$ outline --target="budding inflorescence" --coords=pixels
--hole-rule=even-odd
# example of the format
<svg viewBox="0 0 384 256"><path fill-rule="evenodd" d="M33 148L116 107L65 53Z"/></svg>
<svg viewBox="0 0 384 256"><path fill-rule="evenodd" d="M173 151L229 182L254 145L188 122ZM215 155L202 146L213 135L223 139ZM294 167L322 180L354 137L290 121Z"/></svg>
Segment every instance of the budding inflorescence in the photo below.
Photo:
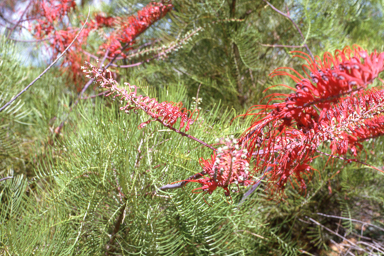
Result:
<svg viewBox="0 0 384 256"><path fill-rule="evenodd" d="M159 103L156 99L140 95L137 94L138 87L134 85L127 83L124 85L128 87L128 91L125 89L120 87L118 83L112 78L105 78L108 77L112 77L112 73L108 69L104 71L88 63L90 70L88 70L84 67L82 67L84 73L86 73L89 78L94 78L97 83L102 87L110 91L106 96L113 95L113 98L119 98L120 102L126 104L119 109L128 113L132 110L136 110L140 109L147 113L152 118L147 121L140 124L138 128L142 128L153 121L159 120L165 126L173 127L176 122L180 119L180 124L179 129L184 128L187 132L198 116L198 110L194 110L193 112L182 107L182 103L164 102Z"/></svg>
<svg viewBox="0 0 384 256"><path fill-rule="evenodd" d="M191 109L196 109L200 110L202 109L198 106L202 103L202 98L197 98L196 100L196 97L192 97L192 101L193 100L191 104Z"/></svg>

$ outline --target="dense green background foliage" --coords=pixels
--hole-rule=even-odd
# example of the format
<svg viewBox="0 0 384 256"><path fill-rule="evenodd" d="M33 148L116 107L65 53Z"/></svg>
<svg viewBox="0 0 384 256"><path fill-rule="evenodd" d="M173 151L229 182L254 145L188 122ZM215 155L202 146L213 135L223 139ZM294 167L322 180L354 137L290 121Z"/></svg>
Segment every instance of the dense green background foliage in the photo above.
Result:
<svg viewBox="0 0 384 256"><path fill-rule="evenodd" d="M57 68L53 69L0 115L0 177L14 177L0 182L0 252L5 255L131 255L329 255L334 245L343 243L342 236L356 243L361 242L383 248L384 238L384 178L382 173L359 164L348 164L339 160L329 160L326 156L317 158L313 166L317 169L304 194L288 186L283 197L274 197L264 191L267 181L243 203L239 203L247 188L242 188L227 198L220 188L211 195L194 194L190 191L200 185L190 184L181 189L164 192L157 189L161 186L184 179L201 171L199 157L208 158L212 152L197 143L175 133L154 122L139 131L138 125L149 118L142 113L127 115L118 110L119 103L107 98L98 97L81 101L70 111L71 106L78 97L70 80ZM270 1L279 9L290 14L303 33L304 41L289 20L275 12L262 1L232 0L213 0L199 1L173 0L174 10L140 37L138 45L158 37L159 43L152 46L154 52L161 46L179 45L163 58L132 68L120 70L118 78L120 84L127 82L139 86L144 94L162 101L182 102L187 107L191 105L198 90L202 101L200 115L188 133L208 143L214 143L215 139L231 135L238 136L244 131L251 120L236 119L231 125L232 119L265 96L263 92L268 86L282 82L293 85L288 79L267 77L276 67L287 66L300 70L303 60L291 58L290 48L265 46L274 44L302 46L305 42L315 55L354 44L373 50L384 51L382 42L384 34L382 1ZM37 61L20 55L26 45L1 38L0 45L0 102L1 106L37 76L46 64L26 65ZM359 155L366 163L384 169L384 138L379 138L365 142L366 150ZM101 10L113 16L130 15L144 6L148 1L117 0L100 6ZM89 1L84 1L73 16L74 23L79 20L79 14L87 14ZM369 255L370 246L361 244L361 251L352 253ZM92 35L87 47L96 47L99 37ZM65 124L61 134L56 136L55 130L64 120ZM146 57L138 54L127 62L134 63ZM100 91L90 86L86 94L95 95ZM367 222L380 227L364 226L353 220ZM318 213L345 218L340 219L323 216ZM324 145L322 151L330 153L328 147Z"/></svg>

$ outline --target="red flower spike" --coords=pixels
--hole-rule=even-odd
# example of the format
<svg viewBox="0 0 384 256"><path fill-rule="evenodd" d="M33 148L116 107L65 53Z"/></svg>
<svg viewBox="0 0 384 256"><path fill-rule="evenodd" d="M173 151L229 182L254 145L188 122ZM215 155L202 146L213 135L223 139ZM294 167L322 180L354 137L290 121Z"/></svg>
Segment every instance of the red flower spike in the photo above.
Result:
<svg viewBox="0 0 384 256"><path fill-rule="evenodd" d="M108 89L112 92L105 96L114 95L114 98L120 98L120 101L125 101L127 104L119 109L128 113L131 109L135 110L140 109L147 113L151 118L151 119L140 124L139 129L143 128L152 121L158 120L166 126L173 127L178 120L180 120L180 124L179 129L184 128L185 132L189 130L191 124L193 124L198 117L199 113L197 110L192 112L182 107L182 103L164 102L159 103L156 99L142 96L143 95L137 95L137 87L126 83L125 84L129 89L129 93L126 89L119 88L118 83L112 78L108 79L105 77L112 77L112 73L108 70L104 71L104 73L100 75L101 70L99 70L90 64L91 70L84 70L84 73L90 74L99 83L101 87Z"/></svg>
<svg viewBox="0 0 384 256"><path fill-rule="evenodd" d="M287 75L297 83L294 93L287 95L275 93L265 97L269 102L265 105L256 105L249 109L243 116L254 116L252 125L241 135L240 142L247 147L250 156L254 156L255 166L253 173L257 173L267 169L271 188L282 192L288 182L295 184L302 190L306 189L304 178L306 176L310 177L313 169L310 165L311 161L316 157L317 147L326 141L330 141L331 156L351 154L357 156L364 146L360 143L364 140L384 135L384 90L375 90L363 91L384 69L384 53L375 53L369 54L358 46L351 49L347 47L341 51L336 51L334 56L328 53L324 54L323 61L317 56L314 61L303 53L296 56L306 60L308 64L302 66L307 78L290 68L294 75L278 68L272 75ZM280 101L280 103L269 104L274 101Z"/></svg>
<svg viewBox="0 0 384 256"><path fill-rule="evenodd" d="M135 38L141 34L148 29L151 25L165 16L174 6L171 4L164 5L164 3L152 2L139 11L138 10L137 16L132 16L128 17L125 21L120 21L120 24L117 24L120 28L112 33L109 39L107 39L108 43L104 44L100 47L99 52L100 53L104 51L109 50L109 56L113 57L118 54L121 54L125 58L125 54L120 52L118 49L121 49L121 44L128 44L133 45Z"/></svg>

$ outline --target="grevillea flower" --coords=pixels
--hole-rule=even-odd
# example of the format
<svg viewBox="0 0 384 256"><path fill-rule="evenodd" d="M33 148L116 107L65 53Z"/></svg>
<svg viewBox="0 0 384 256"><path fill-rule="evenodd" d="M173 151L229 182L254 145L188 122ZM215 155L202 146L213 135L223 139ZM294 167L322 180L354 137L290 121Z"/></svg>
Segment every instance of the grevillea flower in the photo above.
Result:
<svg viewBox="0 0 384 256"><path fill-rule="evenodd" d="M189 182L196 182L202 184L202 187L195 189L192 191L201 190L210 194L218 187L224 188L226 196L230 195L229 186L232 184L240 184L246 186L253 183L252 176L249 172L249 159L247 156L247 150L240 147L237 140L233 138L224 140L222 139L217 142L223 145L222 147L218 148L217 153L212 154L211 159L200 159L200 164L204 172L208 177L196 180L186 180Z"/></svg>
<svg viewBox="0 0 384 256"><path fill-rule="evenodd" d="M109 56L113 57L117 54L121 54L124 58L125 54L120 52L121 44L128 44L132 45L136 37L140 35L154 23L162 18L173 8L172 4L165 4L156 2L152 2L139 11L138 10L137 16L132 16L125 18L119 19L119 22L117 22L118 29L111 34L106 43L100 46L100 52L104 51L109 50Z"/></svg>
<svg viewBox="0 0 384 256"><path fill-rule="evenodd" d="M384 91L372 89L366 92L360 92L357 94L341 100L341 102L331 107L320 121L318 126L315 132L317 137L321 137L321 141L329 141L332 152L334 154L344 155L348 153L348 149L355 157L363 146L360 142L370 138L373 138L384 135Z"/></svg>
<svg viewBox="0 0 384 256"><path fill-rule="evenodd" d="M143 128L149 123L153 121L160 121L164 126L173 127L176 122L180 120L179 130L183 128L187 131L189 130L191 124L193 124L198 117L199 112L195 109L193 112L182 107L182 103L164 102L159 103L156 99L140 95L137 95L137 88L136 86L125 83L129 90L120 88L117 82L111 78L107 79L106 77L112 77L112 73L108 70L104 71L103 74L100 74L101 70L89 64L91 70L87 71L83 66L84 73L90 74L103 88L110 90L110 93L105 96L113 95L114 98L119 98L122 104L124 101L126 105L119 109L128 113L132 110L143 110L152 118L147 121L139 125L139 128Z"/></svg>
<svg viewBox="0 0 384 256"><path fill-rule="evenodd" d="M282 94L275 93L268 96L269 99L267 105L257 105L253 107L245 114L240 116L254 116L254 122L244 133L240 139L240 143L247 145L248 157L253 156L254 166L253 173L257 173L267 169L271 186L279 191L283 191L287 182L296 183L301 190L307 189L303 177L309 177L314 169L309 165L316 156L318 146L328 141L333 156L352 154L355 158L364 146L360 143L367 139L384 135L384 102L384 91L372 89L368 91L363 91L384 69L384 53L375 52L369 55L367 51L356 46L351 50L348 46L341 51L337 50L334 56L326 52L322 61L318 56L313 60L303 57L304 53L297 56L305 59L308 64L303 66L303 70L307 77L303 77L296 71L290 68L277 68L271 76L281 75L290 76L296 83L296 89L282 84L296 93ZM288 69L294 72L295 76L283 70ZM269 104L275 100L277 103Z"/></svg>

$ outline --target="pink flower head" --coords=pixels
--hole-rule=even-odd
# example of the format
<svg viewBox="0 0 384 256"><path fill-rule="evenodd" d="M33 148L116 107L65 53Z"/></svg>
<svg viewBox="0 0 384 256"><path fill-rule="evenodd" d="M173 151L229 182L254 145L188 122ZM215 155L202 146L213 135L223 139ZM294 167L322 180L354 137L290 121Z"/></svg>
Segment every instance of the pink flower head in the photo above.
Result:
<svg viewBox="0 0 384 256"><path fill-rule="evenodd" d="M187 180L190 182L196 182L202 184L202 187L195 189L192 191L201 190L210 194L218 187L222 187L225 191L225 195L230 195L229 186L232 184L240 184L246 186L252 183L252 177L249 173L249 159L247 155L247 150L240 147L236 139L228 139L224 140L222 139L218 142L223 145L216 151L218 152L211 155L211 159L200 159L200 165L202 166L204 173L208 175L209 177L197 180Z"/></svg>

